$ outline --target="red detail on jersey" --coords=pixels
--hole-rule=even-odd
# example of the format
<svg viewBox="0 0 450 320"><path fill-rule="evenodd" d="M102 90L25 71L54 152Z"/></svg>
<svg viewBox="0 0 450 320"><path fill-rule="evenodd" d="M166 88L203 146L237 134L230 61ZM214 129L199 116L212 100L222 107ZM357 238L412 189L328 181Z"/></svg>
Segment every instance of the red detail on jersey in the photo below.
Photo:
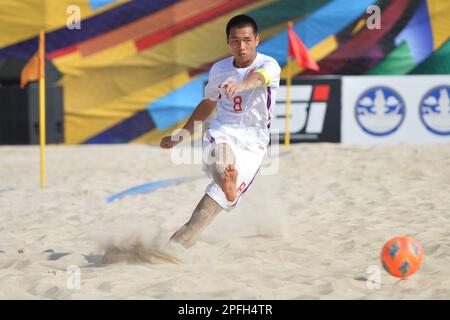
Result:
<svg viewBox="0 0 450 320"><path fill-rule="evenodd" d="M235 98L234 96L233 102L234 100L234 104L233 108L235 112L241 112L242 110L242 97L240 96L236 96Z"/></svg>
<svg viewBox="0 0 450 320"><path fill-rule="evenodd" d="M237 188L237 193L239 193L244 190L244 189L246 186L245 182L242 182L238 189Z"/></svg>

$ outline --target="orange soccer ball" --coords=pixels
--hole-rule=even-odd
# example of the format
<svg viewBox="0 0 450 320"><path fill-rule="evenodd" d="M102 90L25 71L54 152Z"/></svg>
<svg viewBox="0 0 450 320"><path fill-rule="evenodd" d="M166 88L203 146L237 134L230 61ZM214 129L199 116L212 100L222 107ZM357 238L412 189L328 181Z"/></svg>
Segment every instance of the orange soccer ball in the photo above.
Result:
<svg viewBox="0 0 450 320"><path fill-rule="evenodd" d="M400 278L407 278L416 272L420 267L423 257L423 249L420 243L410 236L398 236L400 237L395 237L386 242L381 252L381 261L384 268L390 275Z"/></svg>

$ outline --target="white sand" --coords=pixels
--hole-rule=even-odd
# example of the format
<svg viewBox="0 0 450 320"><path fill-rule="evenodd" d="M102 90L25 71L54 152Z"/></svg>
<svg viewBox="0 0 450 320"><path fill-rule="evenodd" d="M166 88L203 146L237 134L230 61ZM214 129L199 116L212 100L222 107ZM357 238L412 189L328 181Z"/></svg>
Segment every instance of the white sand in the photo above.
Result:
<svg viewBox="0 0 450 320"><path fill-rule="evenodd" d="M146 194L130 196L106 205L107 197L130 187L151 181L182 176L194 176L201 173L199 165L172 165L168 151L145 145L69 146L48 146L47 151L47 189L39 189L39 152L37 147L0 147L0 299L306 299L416 299L450 299L450 145L422 146L352 147L333 144L293 145L291 153L281 157L279 174L274 176L258 176L253 187L238 209L230 213L223 212L202 235L194 247L177 253L184 263L176 264L160 261L101 265L105 246L113 244L123 248L131 248L138 238L148 248L153 248L166 241L174 231L188 219L208 182L206 177ZM366 280L370 275L365 271L371 266L380 267L379 254L384 242L395 235L410 234L423 243L425 255L421 269L408 280L399 281L381 270L380 289L369 289ZM76 289L67 268L74 265L80 267L80 288Z"/></svg>

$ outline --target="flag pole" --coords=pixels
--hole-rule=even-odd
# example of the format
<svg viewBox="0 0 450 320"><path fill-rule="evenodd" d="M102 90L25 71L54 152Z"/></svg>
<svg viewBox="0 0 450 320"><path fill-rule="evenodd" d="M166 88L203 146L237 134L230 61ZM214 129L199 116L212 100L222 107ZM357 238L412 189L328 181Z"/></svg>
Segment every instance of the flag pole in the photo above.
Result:
<svg viewBox="0 0 450 320"><path fill-rule="evenodd" d="M45 154L46 132L46 99L45 95L46 91L45 86L45 34L43 30L39 34L39 119L40 127L39 125L40 141L40 176L41 188L45 188Z"/></svg>
<svg viewBox="0 0 450 320"><path fill-rule="evenodd" d="M286 89L286 103L285 124L285 148L289 147L290 143L290 130L291 98L290 92L291 90L292 77L291 62L291 58L288 53L287 60L287 68Z"/></svg>

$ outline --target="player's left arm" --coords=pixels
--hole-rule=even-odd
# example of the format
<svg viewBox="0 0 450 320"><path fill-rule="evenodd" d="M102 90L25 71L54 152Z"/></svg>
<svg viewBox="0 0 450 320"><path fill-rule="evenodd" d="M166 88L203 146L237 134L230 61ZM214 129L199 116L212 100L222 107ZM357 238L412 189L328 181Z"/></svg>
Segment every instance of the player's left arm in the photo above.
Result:
<svg viewBox="0 0 450 320"><path fill-rule="evenodd" d="M244 80L240 82L226 81L219 85L219 88L224 88L226 94L228 98L233 98L238 93L243 91L250 90L262 87L268 86L272 86L275 82L279 82L280 72L280 67L276 64L270 64L264 65L257 69L249 76Z"/></svg>

